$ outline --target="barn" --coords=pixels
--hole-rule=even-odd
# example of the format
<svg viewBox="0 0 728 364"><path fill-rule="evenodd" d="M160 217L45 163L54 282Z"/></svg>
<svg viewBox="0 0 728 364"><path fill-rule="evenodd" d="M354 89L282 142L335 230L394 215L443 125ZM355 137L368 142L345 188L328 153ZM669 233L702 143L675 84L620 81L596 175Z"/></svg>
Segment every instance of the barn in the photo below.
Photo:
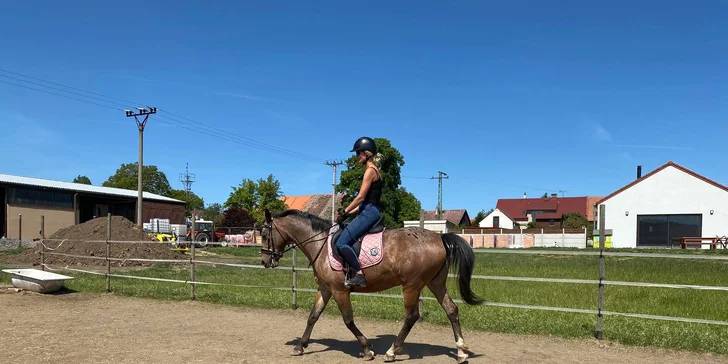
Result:
<svg viewBox="0 0 728 364"><path fill-rule="evenodd" d="M85 222L99 216L106 216L109 212L113 215L123 216L136 223L137 191L12 175L0 174L0 202L4 203L0 211L0 237L31 239L40 237L40 222L43 215L46 237L67 226ZM148 192L143 192L143 221L148 221L152 218L170 219L171 224L185 224L185 202Z"/></svg>
<svg viewBox="0 0 728 364"><path fill-rule="evenodd" d="M679 241L684 237L712 237L728 235L728 187L670 161L642 177L640 166L635 180L596 202L594 206L596 216L599 217L598 205L605 204L605 230L611 231L611 246L615 248L650 248L679 246ZM609 247L610 240L607 236L605 247Z"/></svg>

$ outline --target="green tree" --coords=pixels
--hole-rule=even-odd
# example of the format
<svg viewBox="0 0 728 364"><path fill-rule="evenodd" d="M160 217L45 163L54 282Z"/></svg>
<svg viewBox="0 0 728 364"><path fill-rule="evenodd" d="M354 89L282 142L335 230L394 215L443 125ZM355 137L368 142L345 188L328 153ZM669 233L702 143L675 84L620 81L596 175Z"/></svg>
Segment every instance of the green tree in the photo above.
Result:
<svg viewBox="0 0 728 364"><path fill-rule="evenodd" d="M266 179L259 179L255 181L246 178L242 180L241 184L237 187L233 186L229 197L223 206L227 209L234 207L240 207L248 211L255 219L256 223L261 224L264 220L264 210L268 209L273 213L285 210L288 206L281 200L282 192L280 189L280 182L276 180L270 173Z"/></svg>
<svg viewBox="0 0 728 364"><path fill-rule="evenodd" d="M169 196L172 190L166 175L153 165L143 165L142 182L142 187L143 191L165 196ZM138 162L122 164L118 170L101 185L105 187L112 187L133 190L137 190L138 186Z"/></svg>
<svg viewBox="0 0 728 364"><path fill-rule="evenodd" d="M485 219L485 217L495 210L492 207L490 210L486 211L482 209L482 210L477 213L475 217L472 225L475 226L479 226L480 222Z"/></svg>
<svg viewBox="0 0 728 364"><path fill-rule="evenodd" d="M217 226L221 225L224 217L223 212L224 210L222 204L218 203L209 204L203 208L202 207L200 215L203 219L211 221Z"/></svg>
<svg viewBox="0 0 728 364"><path fill-rule="evenodd" d="M565 228L583 228L587 226L588 222L587 218L583 215L578 213L567 213L562 216L562 226Z"/></svg>
<svg viewBox="0 0 728 364"><path fill-rule="evenodd" d="M187 191L183 190L172 189L167 197L168 197L184 201L186 202L185 207L185 216L191 216L191 210L202 210L204 207L204 200L193 192L191 190L188 199L187 195Z"/></svg>
<svg viewBox="0 0 728 364"><path fill-rule="evenodd" d="M74 177L73 183L78 183L83 184L92 185L90 178L84 175L78 175L75 179Z"/></svg>
<svg viewBox="0 0 728 364"><path fill-rule="evenodd" d="M382 212L384 224L389 228L399 227L403 226L402 220L419 220L419 212L421 205L415 196L401 187L401 168L405 163L404 159L400 152L391 145L390 141L384 138L374 138L377 145L380 161L379 168L384 182L381 199L382 203ZM356 156L352 156L346 160L347 169L341 172L340 182L337 186L337 192L345 193L344 206L348 205L355 198L359 191L365 170L365 166L358 163Z"/></svg>
<svg viewBox="0 0 728 364"><path fill-rule="evenodd" d="M224 211L223 216L224 216L220 226L228 228L229 229L220 229L227 234L243 234L248 230L255 225L256 222L254 217L246 210L240 207L232 207Z"/></svg>

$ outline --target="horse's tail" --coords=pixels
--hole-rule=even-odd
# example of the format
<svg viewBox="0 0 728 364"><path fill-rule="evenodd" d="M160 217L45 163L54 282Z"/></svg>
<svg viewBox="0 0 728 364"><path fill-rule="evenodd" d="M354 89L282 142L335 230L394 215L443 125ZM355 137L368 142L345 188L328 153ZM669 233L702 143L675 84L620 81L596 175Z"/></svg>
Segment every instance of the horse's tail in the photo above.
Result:
<svg viewBox="0 0 728 364"><path fill-rule="evenodd" d="M475 262L475 255L469 244L461 237L453 233L441 234L441 238L444 244L446 251L446 258L450 267L454 269L459 268L457 272L459 289L460 294L462 298L467 304L474 305L479 305L486 302L477 296L472 290L470 286L471 278Z"/></svg>

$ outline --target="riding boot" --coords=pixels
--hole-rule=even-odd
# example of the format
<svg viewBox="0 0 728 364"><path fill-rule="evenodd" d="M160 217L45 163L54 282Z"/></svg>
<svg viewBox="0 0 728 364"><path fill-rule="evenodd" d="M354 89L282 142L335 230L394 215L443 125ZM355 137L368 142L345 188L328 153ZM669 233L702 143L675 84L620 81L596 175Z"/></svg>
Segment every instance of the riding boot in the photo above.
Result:
<svg viewBox="0 0 728 364"><path fill-rule="evenodd" d="M357 274L354 278L346 280L343 284L347 287L355 286L366 287L366 279L364 274Z"/></svg>

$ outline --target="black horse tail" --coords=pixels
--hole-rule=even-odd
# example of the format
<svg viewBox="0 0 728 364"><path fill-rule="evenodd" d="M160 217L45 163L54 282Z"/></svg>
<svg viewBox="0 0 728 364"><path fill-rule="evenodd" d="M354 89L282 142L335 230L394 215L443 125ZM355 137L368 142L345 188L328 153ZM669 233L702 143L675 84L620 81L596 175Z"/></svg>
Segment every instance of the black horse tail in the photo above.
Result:
<svg viewBox="0 0 728 364"><path fill-rule="evenodd" d="M453 233L440 234L446 250L446 259L452 269L459 268L457 272L459 289L460 294L465 303L472 305L482 305L485 301L477 296L471 289L470 284L475 262L475 254L469 244L461 237Z"/></svg>

